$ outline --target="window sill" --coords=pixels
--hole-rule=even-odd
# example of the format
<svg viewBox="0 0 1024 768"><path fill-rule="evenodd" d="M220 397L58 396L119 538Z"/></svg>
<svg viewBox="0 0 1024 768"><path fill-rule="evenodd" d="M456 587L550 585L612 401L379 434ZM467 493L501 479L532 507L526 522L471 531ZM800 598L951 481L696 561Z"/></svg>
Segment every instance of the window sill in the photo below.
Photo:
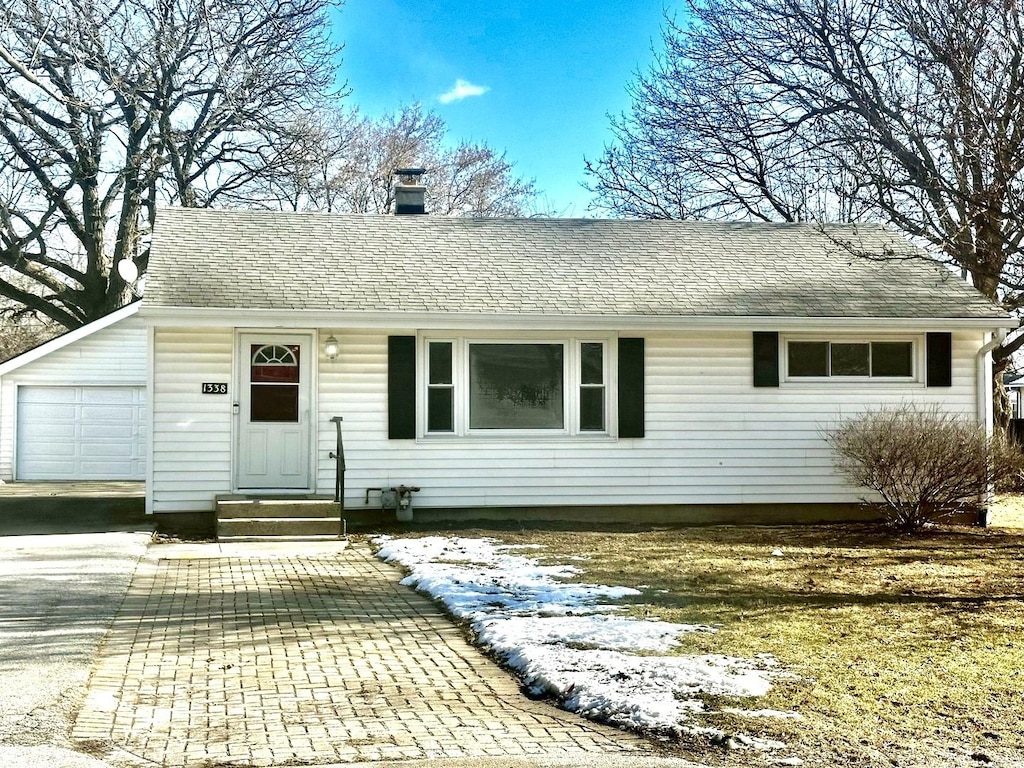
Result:
<svg viewBox="0 0 1024 768"><path fill-rule="evenodd" d="M545 435L536 433L530 434L516 434L503 433L495 434L447 435L442 434L420 435L415 442L422 444L465 444L498 443L602 443L618 442L618 437L606 433L566 434Z"/></svg>
<svg viewBox="0 0 1024 768"><path fill-rule="evenodd" d="M781 383L787 385L843 385L856 384L876 386L897 386L909 388L913 387L924 386L924 382L915 379L875 377L850 377L835 376L831 377L792 377L784 379Z"/></svg>

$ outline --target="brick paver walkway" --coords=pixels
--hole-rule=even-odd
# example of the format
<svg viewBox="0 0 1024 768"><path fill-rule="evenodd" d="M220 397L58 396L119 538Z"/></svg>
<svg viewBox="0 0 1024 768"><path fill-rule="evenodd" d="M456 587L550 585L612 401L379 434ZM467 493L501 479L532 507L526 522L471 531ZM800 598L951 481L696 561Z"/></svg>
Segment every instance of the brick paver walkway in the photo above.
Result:
<svg viewBox="0 0 1024 768"><path fill-rule="evenodd" d="M480 654L430 600L398 584L401 572L374 559L364 544L300 556L302 544L292 544L290 553L226 552L214 544L175 550L175 545L154 547L136 576L99 657L86 700L72 734L74 740L106 743L163 766L348 762L416 758L536 755L585 758L586 754L645 751L646 743L630 735L596 725L521 695L514 679Z"/></svg>

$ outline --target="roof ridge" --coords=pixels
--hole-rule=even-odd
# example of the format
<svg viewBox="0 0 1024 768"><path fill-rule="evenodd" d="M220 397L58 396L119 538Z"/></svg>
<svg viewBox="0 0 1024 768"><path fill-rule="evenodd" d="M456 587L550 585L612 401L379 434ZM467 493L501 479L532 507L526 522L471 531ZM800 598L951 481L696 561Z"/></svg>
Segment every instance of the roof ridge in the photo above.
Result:
<svg viewBox="0 0 1024 768"><path fill-rule="evenodd" d="M899 238L900 234L890 229L884 222L748 221L701 219L562 217L531 216L517 217L495 216L408 215L397 215L393 213L313 211L293 211L258 208L211 208L176 206L156 206L158 226L161 218L160 214L169 215L180 213L187 215L240 216L295 218L328 218L337 220L388 221L397 220L405 222L428 223L539 223L552 224L567 223L607 224L611 225L644 224L655 226L690 226L714 228L734 227L739 228L799 229L818 230L840 228L881 230Z"/></svg>

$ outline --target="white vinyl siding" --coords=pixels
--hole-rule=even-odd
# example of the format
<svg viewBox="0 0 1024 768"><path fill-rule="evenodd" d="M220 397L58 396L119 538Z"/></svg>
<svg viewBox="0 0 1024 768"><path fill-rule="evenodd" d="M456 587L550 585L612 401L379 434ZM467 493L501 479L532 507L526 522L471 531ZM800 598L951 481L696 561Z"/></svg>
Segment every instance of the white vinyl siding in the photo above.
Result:
<svg viewBox="0 0 1024 768"><path fill-rule="evenodd" d="M921 383L874 381L850 382L802 382L799 387L753 388L750 332L629 333L645 337L646 438L615 440L606 435L459 437L389 440L387 416L387 332L347 332L334 328L321 331L318 338L316 492L334 493L336 432L330 418L341 415L346 463L346 507L363 507L366 490L402 484L419 485L415 507L624 505L854 502L859 494L835 477L821 431L841 419L869 409L909 401L939 404L972 417L976 409L975 352L982 342L981 334L953 334L953 387L929 389ZM154 510L212 510L216 494L231 492L232 417L230 407L234 396L202 396L202 381L231 381L232 329L177 329L156 331L154 426ZM331 361L323 354L323 341L332 334L339 340L339 355ZM616 374L611 366L606 384L614 391ZM416 331L403 329L392 333L411 335ZM371 493L371 507L380 499Z"/></svg>
<svg viewBox="0 0 1024 768"><path fill-rule="evenodd" d="M344 417L347 506L362 506L366 489L407 483L421 487L415 502L417 507L563 505L784 503L854 502L859 495L836 478L821 431L839 420L872 408L909 401L935 403L972 417L976 409L974 353L981 343L980 335L954 334L953 387L937 389L903 381L804 382L798 387L755 389L752 385L751 336L749 332L684 334L646 333L645 377L647 437L613 441L605 437L496 438L474 437L388 441L385 390L387 367L386 335L338 334L342 352L334 362L321 359L320 398L319 492L333 490L335 464L327 456L335 441L331 415Z"/></svg>
<svg viewBox="0 0 1024 768"><path fill-rule="evenodd" d="M152 399L153 465L149 492L153 512L209 511L214 509L214 496L231 492L232 420L232 403L237 402L236 383L233 376L234 331L229 328L203 329L175 329L155 329L154 336L154 362ZM228 383L227 394L202 394L203 383Z"/></svg>
<svg viewBox="0 0 1024 768"><path fill-rule="evenodd" d="M17 428L17 389L30 386L95 387L144 387L146 383L147 332L140 318L131 316L24 365L3 376L0 382L0 479L13 480L16 459L15 454L18 441Z"/></svg>

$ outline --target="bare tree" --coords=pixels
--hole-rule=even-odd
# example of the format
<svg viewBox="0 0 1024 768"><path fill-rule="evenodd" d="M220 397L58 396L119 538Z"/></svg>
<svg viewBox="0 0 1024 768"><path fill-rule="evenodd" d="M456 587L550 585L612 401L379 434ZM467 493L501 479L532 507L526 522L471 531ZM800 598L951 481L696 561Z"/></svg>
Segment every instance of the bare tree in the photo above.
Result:
<svg viewBox="0 0 1024 768"><path fill-rule="evenodd" d="M159 203L198 206L239 204L267 178L286 171L295 152L294 120L326 96L334 84L336 49L327 38L327 14L334 0L49 0L9 0L0 11L0 294L14 302L14 311L30 311L72 328L108 313L122 304L129 292L115 265L130 259L144 272L147 258L143 240Z"/></svg>
<svg viewBox="0 0 1024 768"><path fill-rule="evenodd" d="M0 324L0 362L6 361L43 343L56 336L63 330L62 326L52 322L44 322L34 317L24 314L18 317L9 312L4 322Z"/></svg>
<svg viewBox="0 0 1024 768"><path fill-rule="evenodd" d="M438 215L461 216L520 216L535 212L536 194L533 183L515 176L513 164L487 145L462 142L450 147L447 142L448 129L441 117L416 103L375 120L352 110L333 110L307 116L303 123L305 155L294 163L295 174L277 179L269 186L266 206L360 213L391 213L394 205L394 170L403 167L422 167L426 169L427 210Z"/></svg>
<svg viewBox="0 0 1024 768"><path fill-rule="evenodd" d="M431 170L430 183L436 192L432 196L428 185L428 204L432 211L445 215L498 217L507 216L542 215L537 209L536 192L532 181L526 181L514 175L514 167L503 151L500 155L486 145L462 142L452 149L442 152L438 162Z"/></svg>
<svg viewBox="0 0 1024 768"><path fill-rule="evenodd" d="M1024 309L1024 183L1024 32L1021 6L1010 0L690 0L686 24L666 20L663 51L631 87L633 111L612 121L616 142L587 167L599 207L620 214L668 218L710 217L773 220L872 220L890 223L929 248L934 257L962 271L982 293L1014 313ZM1012 353L1024 344L1024 335L1017 334L996 353L997 379Z"/></svg>

